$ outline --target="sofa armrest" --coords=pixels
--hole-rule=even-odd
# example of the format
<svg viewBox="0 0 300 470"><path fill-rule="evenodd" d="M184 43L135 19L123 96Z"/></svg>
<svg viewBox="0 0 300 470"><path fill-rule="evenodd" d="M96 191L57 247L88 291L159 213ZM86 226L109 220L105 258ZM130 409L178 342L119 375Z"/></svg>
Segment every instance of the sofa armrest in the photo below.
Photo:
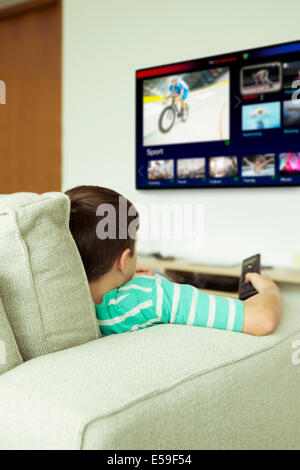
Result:
<svg viewBox="0 0 300 470"><path fill-rule="evenodd" d="M300 312L293 309L293 304L290 309L286 307L283 322L275 333L263 339L241 334L181 325L159 325L136 332L102 338L77 347L34 359L0 376L0 449L233 449L300 449L300 403L299 399L300 381L299 366L292 362L293 344L300 339Z"/></svg>

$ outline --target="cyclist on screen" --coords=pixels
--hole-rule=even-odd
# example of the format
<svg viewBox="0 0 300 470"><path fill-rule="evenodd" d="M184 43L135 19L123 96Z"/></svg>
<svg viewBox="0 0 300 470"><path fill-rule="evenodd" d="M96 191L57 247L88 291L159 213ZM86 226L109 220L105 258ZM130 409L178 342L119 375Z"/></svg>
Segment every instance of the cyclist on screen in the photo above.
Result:
<svg viewBox="0 0 300 470"><path fill-rule="evenodd" d="M170 80L169 92L171 92L166 97L166 99L169 99L172 95L174 93L176 94L180 102L181 106L181 110L178 116L182 116L184 111L187 107L185 101L186 101L189 94L189 88L185 81L183 79L179 79L175 77Z"/></svg>

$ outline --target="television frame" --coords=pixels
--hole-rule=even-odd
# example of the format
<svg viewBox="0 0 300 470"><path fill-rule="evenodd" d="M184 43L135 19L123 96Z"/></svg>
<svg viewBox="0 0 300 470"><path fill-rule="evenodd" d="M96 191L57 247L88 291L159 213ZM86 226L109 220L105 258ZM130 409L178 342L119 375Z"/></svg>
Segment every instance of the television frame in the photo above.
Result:
<svg viewBox="0 0 300 470"><path fill-rule="evenodd" d="M160 65L136 69L135 72L135 113L136 117L135 130L135 189L138 190L177 190L181 189L188 190L202 189L200 190L212 189L245 188L243 189L258 188L295 188L300 186L300 182L284 183L261 184L257 183L250 185L241 183L239 184L229 185L224 183L217 185L210 184L201 186L194 184L170 186L161 186L157 187L153 186L144 186L142 187L138 185L138 146L137 142L138 136L138 120L139 106L137 94L137 73L149 70L175 66L192 62L209 60L214 61L222 60L237 55L248 53L261 51L265 49L271 49L283 46L296 45L296 50L290 52L299 52L299 62L300 60L300 40L295 40L291 41L272 44L235 51L228 52L221 54L205 56L194 59L190 59L182 61L178 61ZM165 74L166 76L173 75L173 73L169 74ZM205 158L211 158L215 155L210 156ZM157 75L157 78L164 75ZM226 66L226 62L224 62L224 66Z"/></svg>

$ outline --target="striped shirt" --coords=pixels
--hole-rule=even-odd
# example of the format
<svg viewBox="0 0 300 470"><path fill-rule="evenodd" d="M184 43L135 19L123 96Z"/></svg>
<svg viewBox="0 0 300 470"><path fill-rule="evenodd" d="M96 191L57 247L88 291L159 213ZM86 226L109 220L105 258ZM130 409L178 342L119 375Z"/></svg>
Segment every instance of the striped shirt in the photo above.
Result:
<svg viewBox="0 0 300 470"><path fill-rule="evenodd" d="M120 288L109 291L104 295L102 305L96 305L96 313L102 335L108 335L138 330L147 327L163 323L170 323L214 328L238 332L242 331L244 316L244 306L242 301L230 298L205 294L194 287L190 285L172 283L156 274L155 276L140 276L132 279Z"/></svg>

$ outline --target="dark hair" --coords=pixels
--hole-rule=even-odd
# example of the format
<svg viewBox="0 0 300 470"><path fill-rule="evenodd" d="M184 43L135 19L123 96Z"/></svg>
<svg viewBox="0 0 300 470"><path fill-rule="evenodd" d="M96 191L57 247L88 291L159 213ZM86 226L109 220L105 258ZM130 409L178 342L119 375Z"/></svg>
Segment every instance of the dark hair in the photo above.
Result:
<svg viewBox="0 0 300 470"><path fill-rule="evenodd" d="M135 241L138 219L138 214L132 203L115 191L106 188L95 186L79 186L65 192L71 201L70 224L70 230L80 253L89 283L98 279L110 270L117 259L128 247L131 251L131 257L134 253ZM97 233L97 225L102 221L105 226L107 220L109 224L109 216L105 204L109 204L114 209L116 217L114 219L116 237L104 237L104 239L100 239ZM126 211L126 226L121 226L121 231L125 229L125 237L123 233L120 237L120 221L122 206ZM130 226L132 221L136 221L134 236L132 236ZM101 215L97 215L101 206Z"/></svg>

